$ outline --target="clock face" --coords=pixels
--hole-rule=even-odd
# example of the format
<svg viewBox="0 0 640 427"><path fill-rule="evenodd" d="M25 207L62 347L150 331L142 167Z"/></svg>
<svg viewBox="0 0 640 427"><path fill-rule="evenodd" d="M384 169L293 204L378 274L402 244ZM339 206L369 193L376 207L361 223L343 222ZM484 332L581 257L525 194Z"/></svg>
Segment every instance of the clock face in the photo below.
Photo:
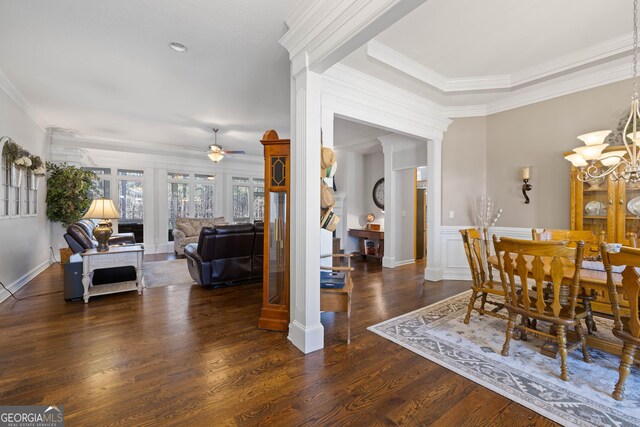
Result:
<svg viewBox="0 0 640 427"><path fill-rule="evenodd" d="M381 209L384 210L384 178L380 178L376 183L373 188L373 200L376 206Z"/></svg>

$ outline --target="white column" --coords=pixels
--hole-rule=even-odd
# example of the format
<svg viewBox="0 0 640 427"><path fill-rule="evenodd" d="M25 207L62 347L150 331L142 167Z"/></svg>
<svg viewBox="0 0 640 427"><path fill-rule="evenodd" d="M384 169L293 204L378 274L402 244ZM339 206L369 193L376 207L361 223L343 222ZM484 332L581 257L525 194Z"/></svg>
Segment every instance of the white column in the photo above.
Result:
<svg viewBox="0 0 640 427"><path fill-rule="evenodd" d="M425 280L432 281L440 281L443 277L442 255L441 218L442 196L442 168L441 164L442 156L442 137L440 136L427 142L427 265L425 271Z"/></svg>
<svg viewBox="0 0 640 427"><path fill-rule="evenodd" d="M326 108L322 108L322 125L323 145L324 147L333 148L334 144L334 114L332 110ZM320 234L321 232L320 242L322 255L331 254L333 247L333 234L329 231L321 228ZM326 266L332 266L332 258L323 258L321 261L321 265ZM324 179L328 186L333 186L333 178Z"/></svg>
<svg viewBox="0 0 640 427"><path fill-rule="evenodd" d="M292 116L291 131L293 136L291 146L291 239L290 258L291 320L288 339L305 354L320 349L324 346L324 332L320 317L320 181L321 78L320 74L304 70L293 77L292 88Z"/></svg>
<svg viewBox="0 0 640 427"><path fill-rule="evenodd" d="M384 186L385 190L384 199L384 256L382 260L383 267L391 268L395 268L396 252L396 243L398 231L395 222L398 215L397 209L396 174L393 170L393 161L394 141L390 141L389 138L381 137L378 139L382 142L384 157Z"/></svg>

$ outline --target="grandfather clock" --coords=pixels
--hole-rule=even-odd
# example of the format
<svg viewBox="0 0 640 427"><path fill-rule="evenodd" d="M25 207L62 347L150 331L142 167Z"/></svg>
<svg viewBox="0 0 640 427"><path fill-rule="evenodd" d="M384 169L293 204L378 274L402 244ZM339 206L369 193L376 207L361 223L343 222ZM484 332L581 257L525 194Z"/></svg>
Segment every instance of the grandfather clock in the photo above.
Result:
<svg viewBox="0 0 640 427"><path fill-rule="evenodd" d="M275 130L267 130L261 141L264 147L265 169L264 250L263 285L263 300L258 326L263 329L287 331L289 322L289 250L290 234L289 230L290 194L290 139L280 139Z"/></svg>

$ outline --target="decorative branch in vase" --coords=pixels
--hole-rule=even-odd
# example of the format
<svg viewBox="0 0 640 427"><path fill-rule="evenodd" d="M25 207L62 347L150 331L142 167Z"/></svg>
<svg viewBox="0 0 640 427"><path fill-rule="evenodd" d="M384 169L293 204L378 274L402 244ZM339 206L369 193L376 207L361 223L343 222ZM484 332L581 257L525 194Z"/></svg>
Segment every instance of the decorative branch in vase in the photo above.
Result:
<svg viewBox="0 0 640 427"><path fill-rule="evenodd" d="M494 227L501 215L503 211L501 208L496 208L496 201L490 197L481 196L473 201L472 208L474 221L474 225L478 228L486 228L488 229Z"/></svg>

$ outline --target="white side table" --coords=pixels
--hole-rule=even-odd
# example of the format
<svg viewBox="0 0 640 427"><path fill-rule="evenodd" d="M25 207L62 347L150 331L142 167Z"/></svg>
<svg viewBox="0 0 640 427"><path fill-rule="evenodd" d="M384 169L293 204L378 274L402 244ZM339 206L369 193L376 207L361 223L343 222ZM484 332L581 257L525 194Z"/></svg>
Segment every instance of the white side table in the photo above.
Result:
<svg viewBox="0 0 640 427"><path fill-rule="evenodd" d="M84 289L83 299L86 304L91 296L101 295L136 290L142 295L144 286L143 265L143 261L144 249L142 245L123 245L121 246L111 246L108 251L99 252L95 249L90 249L82 253L83 259L83 276L82 281ZM134 266L136 269L136 280L93 286L91 273L97 269L116 267L121 267L124 266Z"/></svg>

